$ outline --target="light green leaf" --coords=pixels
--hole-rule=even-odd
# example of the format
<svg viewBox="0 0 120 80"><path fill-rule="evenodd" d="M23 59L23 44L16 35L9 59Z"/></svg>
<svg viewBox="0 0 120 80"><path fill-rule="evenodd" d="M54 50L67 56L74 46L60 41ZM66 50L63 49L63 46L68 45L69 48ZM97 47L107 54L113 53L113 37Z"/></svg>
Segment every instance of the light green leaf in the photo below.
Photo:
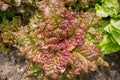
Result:
<svg viewBox="0 0 120 80"><path fill-rule="evenodd" d="M103 17L107 17L108 15L100 5L96 4L95 9L96 7L96 15L102 18Z"/></svg>
<svg viewBox="0 0 120 80"><path fill-rule="evenodd" d="M113 37L117 42L120 45L120 33L116 32L116 31L111 31L111 33ZM120 46L119 47L120 47Z"/></svg>
<svg viewBox="0 0 120 80"><path fill-rule="evenodd" d="M120 19L111 19L110 22L113 27L119 30L120 30Z"/></svg>
<svg viewBox="0 0 120 80"><path fill-rule="evenodd" d="M110 32L113 37L120 46L120 30L115 29L112 25L110 28Z"/></svg>
<svg viewBox="0 0 120 80"><path fill-rule="evenodd" d="M109 17L107 16L113 17L117 15L118 15L119 11L120 13L119 5L117 0L102 0L101 3L102 1L102 5L96 4L95 8L96 10L96 15L102 18L103 17Z"/></svg>
<svg viewBox="0 0 120 80"><path fill-rule="evenodd" d="M108 24L104 29L106 32L110 33L110 30L111 24Z"/></svg>
<svg viewBox="0 0 120 80"><path fill-rule="evenodd" d="M116 52L120 50L120 47L117 42L116 43L114 39L110 34L106 34L105 36L104 34L104 38L102 42L98 45L101 49L101 52L102 50L104 54L108 54Z"/></svg>

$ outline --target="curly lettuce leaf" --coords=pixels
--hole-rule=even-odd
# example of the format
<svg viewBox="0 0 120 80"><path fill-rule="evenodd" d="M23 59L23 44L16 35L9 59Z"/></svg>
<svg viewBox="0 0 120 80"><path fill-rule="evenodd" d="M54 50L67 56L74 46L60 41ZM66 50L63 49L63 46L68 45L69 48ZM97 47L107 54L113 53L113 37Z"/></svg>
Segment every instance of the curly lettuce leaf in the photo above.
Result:
<svg viewBox="0 0 120 80"><path fill-rule="evenodd" d="M104 38L100 44L98 46L100 47L104 54L108 54L116 52L120 50L120 35L119 37L120 33L120 16L119 11L120 13L120 7L118 1L119 0L101 0L102 5L101 3L101 5L97 4L96 4L95 8L96 10L96 14L98 17L105 18L109 16L110 18L110 23L106 26L105 27L103 33L102 31Z"/></svg>
<svg viewBox="0 0 120 80"><path fill-rule="evenodd" d="M120 47L120 35L119 37L120 33L120 25L119 27L120 24L119 23L120 19L118 22L114 23L111 22L111 27L110 32L113 37L119 45ZM112 20L113 20L113 19L112 18Z"/></svg>
<svg viewBox="0 0 120 80"><path fill-rule="evenodd" d="M107 25L104 29L104 31L108 34L104 34L104 38L100 44L99 45L99 46L104 53L107 54L116 52L120 50L120 35L119 37L120 33L119 26L119 22L120 20L116 21L116 19L114 20L115 19L111 19L110 22L111 23Z"/></svg>
<svg viewBox="0 0 120 80"><path fill-rule="evenodd" d="M120 22L119 24L120 21L120 20L119 20L115 22L116 18L115 20L113 19L112 18L110 24L106 26L104 30L108 32L108 33L112 35L116 42L120 45L120 35L119 37L120 33Z"/></svg>
<svg viewBox="0 0 120 80"><path fill-rule="evenodd" d="M109 17L107 16L113 17L117 16L120 11L118 1L116 0L101 0L102 5L96 4L95 8L96 10L96 15L102 18L103 17Z"/></svg>

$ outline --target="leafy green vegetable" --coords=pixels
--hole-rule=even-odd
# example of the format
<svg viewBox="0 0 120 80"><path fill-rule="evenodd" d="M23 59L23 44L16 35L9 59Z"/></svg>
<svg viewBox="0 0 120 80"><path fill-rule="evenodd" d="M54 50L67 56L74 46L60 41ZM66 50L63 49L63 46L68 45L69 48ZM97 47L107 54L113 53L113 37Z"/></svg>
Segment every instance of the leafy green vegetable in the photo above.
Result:
<svg viewBox="0 0 120 80"><path fill-rule="evenodd" d="M105 54L108 53L112 53L117 51L120 50L120 35L119 37L120 33L120 30L117 29L113 27L111 23L104 28L104 30L108 33L104 35L104 39L103 40L100 44L100 46L102 50ZM115 25L114 23L113 25Z"/></svg>
<svg viewBox="0 0 120 80"><path fill-rule="evenodd" d="M103 18L107 18L109 15L110 19L110 23L106 26L105 27L103 32L102 33L104 37L104 38L100 44L98 46L100 47L104 54L108 54L116 52L120 50L120 35L119 37L120 33L120 14L119 16L120 9L119 5L118 0L101 0L102 5L96 4L95 8L96 10L96 15L102 18L103 16Z"/></svg>
<svg viewBox="0 0 120 80"><path fill-rule="evenodd" d="M104 35L104 39L103 40L98 46L100 47L104 54L108 54L113 53L119 50L120 50L120 46L116 43L118 42L115 42L114 38L109 34L105 34L107 35Z"/></svg>
<svg viewBox="0 0 120 80"><path fill-rule="evenodd" d="M116 23L114 22L115 23L111 22L109 22L111 23L107 25L104 29L107 33L108 34L104 34L104 38L102 42L101 42L99 46L100 46L101 50L106 54L112 53L120 50L120 35L119 37L120 33L120 30L114 27L115 25L116 27ZM113 19L112 18L112 20L113 20ZM118 28L118 25L117 26Z"/></svg>
<svg viewBox="0 0 120 80"><path fill-rule="evenodd" d="M117 15L118 15L119 11L120 13L119 5L117 0L101 0L102 5L96 4L95 8L97 11L96 10L96 15L102 18L103 17L109 17L107 16L113 17Z"/></svg>
<svg viewBox="0 0 120 80"><path fill-rule="evenodd" d="M120 33L117 32L113 30L112 32L111 30L111 33L112 35L119 45L120 45L120 35L119 37Z"/></svg>
<svg viewBox="0 0 120 80"><path fill-rule="evenodd" d="M120 30L120 19L111 19L110 22L113 27L119 30Z"/></svg>

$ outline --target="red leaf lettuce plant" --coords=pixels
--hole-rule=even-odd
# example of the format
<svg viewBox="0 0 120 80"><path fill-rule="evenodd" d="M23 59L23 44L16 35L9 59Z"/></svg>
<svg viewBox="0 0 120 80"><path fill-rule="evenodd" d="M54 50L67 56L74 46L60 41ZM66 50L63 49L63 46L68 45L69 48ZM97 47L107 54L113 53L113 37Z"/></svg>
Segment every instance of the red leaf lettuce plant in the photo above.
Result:
<svg viewBox="0 0 120 80"><path fill-rule="evenodd" d="M88 42L85 38L88 30L89 30L91 34L95 35L94 40L95 38L98 44L101 39L102 39L102 35L96 30L94 28L90 28L88 27L92 24L96 24L98 20L100 19L95 16L95 11L87 12L85 13L81 12L80 14L76 14L76 13L64 7L64 1L56 0L50 0L46 1L42 1L38 4L43 6L39 6L39 7L41 11L40 12L36 12L36 15L31 18L29 25L21 28L21 30L14 35L18 38L18 39L20 43L16 46L21 50L19 51L29 59L38 64L39 69L44 72L41 75L47 77L45 78L59 79L64 76L65 77L69 79L71 79L77 75L81 74L83 72L87 73L89 70L92 71L96 70L98 65L107 65L107 63L103 60L103 56L100 50L96 45L95 42L89 41ZM33 73L35 72L37 71L33 71Z"/></svg>
<svg viewBox="0 0 120 80"><path fill-rule="evenodd" d="M2 24L0 24L4 28L0 28L1 32L0 38L3 43L9 43L9 41L12 41L13 46L18 48L20 52L20 55L24 55L30 62L30 69L28 69L27 76L29 76L33 74L35 74L39 75L41 80L53 78L51 79L57 79L62 80L69 79L74 80L77 74L78 75L84 73L88 73L88 71L93 71L97 69L97 66L108 66L108 65L103 59L103 55L100 49L97 45L102 41L103 37L100 32L96 27L97 25L101 26L101 19L96 16L94 10L90 10L89 12L85 12L81 10L80 10L79 14L77 11L73 13L73 9L72 7L78 8L79 6L80 5L74 6L69 5L66 9L65 5L69 3L74 2L73 0L46 0L38 1L26 0L30 3L34 2L34 7L35 5L38 9L34 11L34 15L31 17L29 21L30 21L28 25L24 26L17 23L15 23L16 18L11 22L7 21ZM79 0L80 4L85 4L80 8L86 10L86 8L91 5L89 4L92 2L96 2L93 0ZM25 0L21 1L20 2L19 6L20 12L24 1ZM20 27L14 30L13 28L9 27L9 25L14 26L18 26ZM8 31L4 31L5 27L4 24L7 23L7 27L6 25ZM9 36L6 37L5 32L10 32ZM31 13L30 9L27 10ZM20 14L24 15L26 14L22 13ZM11 32L9 31L10 29L8 28L11 28Z"/></svg>

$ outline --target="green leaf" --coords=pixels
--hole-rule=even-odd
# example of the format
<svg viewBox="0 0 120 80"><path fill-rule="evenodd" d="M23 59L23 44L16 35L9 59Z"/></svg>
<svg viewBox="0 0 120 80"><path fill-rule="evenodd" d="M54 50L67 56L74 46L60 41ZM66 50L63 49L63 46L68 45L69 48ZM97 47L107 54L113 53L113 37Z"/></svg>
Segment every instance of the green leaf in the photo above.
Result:
<svg viewBox="0 0 120 80"><path fill-rule="evenodd" d="M108 54L116 52L120 50L120 45L118 45L118 44L110 34L106 34L105 36L104 34L104 39L103 40L98 46L100 47L104 54Z"/></svg>
<svg viewBox="0 0 120 80"><path fill-rule="evenodd" d="M106 33L102 35L104 35L104 39L102 41L99 45L99 46L104 53L104 54L108 54L116 52L120 50L120 35L119 37L120 33L120 20L118 19L111 19L109 24L104 28L104 33Z"/></svg>
<svg viewBox="0 0 120 80"><path fill-rule="evenodd" d="M99 4L96 4L95 7L96 11L96 15L102 18L103 17L107 17L108 15L104 10Z"/></svg>
<svg viewBox="0 0 120 80"><path fill-rule="evenodd" d="M120 33L119 33L115 31L111 31L111 33L113 37L117 42L119 45L120 48Z"/></svg>
<svg viewBox="0 0 120 80"><path fill-rule="evenodd" d="M110 30L111 24L108 24L104 29L106 32L110 33Z"/></svg>
<svg viewBox="0 0 120 80"><path fill-rule="evenodd" d="M114 40L120 45L120 35L119 37L120 33L120 20L116 19L111 19L110 24L105 27L104 30L106 31L113 36Z"/></svg>
<svg viewBox="0 0 120 80"><path fill-rule="evenodd" d="M31 74L34 74L40 71L39 65L37 63L33 63L31 69Z"/></svg>
<svg viewBox="0 0 120 80"><path fill-rule="evenodd" d="M115 29L112 25L110 28L110 32L113 37L120 46L120 35L119 37L120 33L120 30Z"/></svg>
<svg viewBox="0 0 120 80"><path fill-rule="evenodd" d="M109 17L107 16L113 17L117 15L118 15L119 11L120 13L119 5L117 0L102 0L101 3L102 1L102 5L96 4L95 8L96 10L96 15L102 18L103 17Z"/></svg>
<svg viewBox="0 0 120 80"><path fill-rule="evenodd" d="M111 19L110 22L113 27L119 30L120 30L120 19Z"/></svg>

